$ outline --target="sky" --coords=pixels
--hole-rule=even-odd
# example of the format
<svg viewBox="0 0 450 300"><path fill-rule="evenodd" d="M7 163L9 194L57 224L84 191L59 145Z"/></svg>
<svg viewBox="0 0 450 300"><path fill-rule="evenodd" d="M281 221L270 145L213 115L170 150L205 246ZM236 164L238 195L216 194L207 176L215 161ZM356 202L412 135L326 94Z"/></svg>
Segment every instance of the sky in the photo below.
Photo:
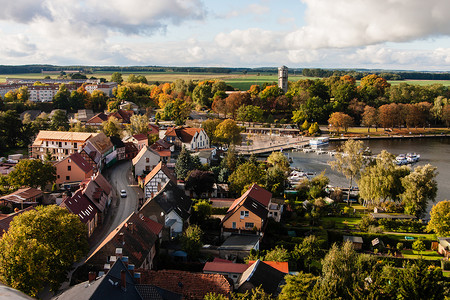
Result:
<svg viewBox="0 0 450 300"><path fill-rule="evenodd" d="M450 0L240 0L20 0L0 0L0 64L11 65L34 64L75 65L164 66L273 67L285 65L291 68L357 68L403 70L450 71Z"/></svg>

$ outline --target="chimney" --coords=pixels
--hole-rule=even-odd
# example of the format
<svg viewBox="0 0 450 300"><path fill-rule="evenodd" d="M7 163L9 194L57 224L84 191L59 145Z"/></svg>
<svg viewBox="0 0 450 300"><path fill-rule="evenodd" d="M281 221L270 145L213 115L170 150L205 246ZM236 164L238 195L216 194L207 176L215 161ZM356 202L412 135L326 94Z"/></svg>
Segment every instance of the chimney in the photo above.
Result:
<svg viewBox="0 0 450 300"><path fill-rule="evenodd" d="M125 270L121 270L121 286L123 290L126 290L126 272Z"/></svg>
<svg viewBox="0 0 450 300"><path fill-rule="evenodd" d="M117 257L122 257L122 248L116 248L116 253L115 253Z"/></svg>
<svg viewBox="0 0 450 300"><path fill-rule="evenodd" d="M134 272L135 266L134 264L128 264L128 269L129 273L133 276L132 277L134 276Z"/></svg>
<svg viewBox="0 0 450 300"><path fill-rule="evenodd" d="M88 275L89 283L93 283L91 282L95 281L96 277L96 273L91 271Z"/></svg>
<svg viewBox="0 0 450 300"><path fill-rule="evenodd" d="M124 234L122 231L120 234L119 232L118 238L118 242L122 244L123 246L124 242Z"/></svg>
<svg viewBox="0 0 450 300"><path fill-rule="evenodd" d="M141 284L141 273L139 272L134 272L134 282L137 284Z"/></svg>

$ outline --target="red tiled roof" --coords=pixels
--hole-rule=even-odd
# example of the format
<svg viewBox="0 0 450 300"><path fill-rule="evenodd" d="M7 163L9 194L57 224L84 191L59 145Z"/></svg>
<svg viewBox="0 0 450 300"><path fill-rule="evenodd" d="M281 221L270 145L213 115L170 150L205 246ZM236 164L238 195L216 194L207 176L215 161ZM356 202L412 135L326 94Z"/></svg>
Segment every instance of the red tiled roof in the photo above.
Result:
<svg viewBox="0 0 450 300"><path fill-rule="evenodd" d="M202 272L226 273L242 273L251 265L249 264L242 264L226 262L206 262Z"/></svg>
<svg viewBox="0 0 450 300"><path fill-rule="evenodd" d="M161 170L172 182L176 184L177 183L177 179L176 178L172 173L166 166L167 165L162 164L162 162L159 162L158 165L155 166L150 173L146 175L144 183L144 186Z"/></svg>
<svg viewBox="0 0 450 300"><path fill-rule="evenodd" d="M288 274L289 272L289 264L288 262L284 262L266 261L262 261L266 264L276 269L281 272ZM256 262L257 261L249 261L249 266Z"/></svg>
<svg viewBox="0 0 450 300"><path fill-rule="evenodd" d="M137 134L133 135L133 137L134 138L139 141L145 140L149 140L148 139L147 135L143 134Z"/></svg>
<svg viewBox="0 0 450 300"><path fill-rule="evenodd" d="M87 173L94 169L92 167L87 161L86 161L80 153L77 152L70 155L69 158L70 159L85 173Z"/></svg>
<svg viewBox="0 0 450 300"><path fill-rule="evenodd" d="M159 134L159 127L155 125L151 124L149 124L149 130L150 128L149 134Z"/></svg>
<svg viewBox="0 0 450 300"><path fill-rule="evenodd" d="M158 236L161 232L164 226L161 224L152 220L153 219L148 218L141 214L140 213L140 218L146 223L149 228L154 234Z"/></svg>
<svg viewBox="0 0 450 300"><path fill-rule="evenodd" d="M78 215L81 221L85 224L93 219L98 212L97 208L90 202L88 198L84 196L80 188L72 197L65 198L61 204L61 207L65 207L74 214Z"/></svg>
<svg viewBox="0 0 450 300"><path fill-rule="evenodd" d="M35 201L29 201L33 198L43 195L42 191L37 189L28 187L29 188L22 188L10 194L0 197L0 200L12 202L17 203L22 203L33 204L37 202Z"/></svg>
<svg viewBox="0 0 450 300"><path fill-rule="evenodd" d="M88 124L101 124L103 122L108 120L108 119L107 115L102 112L95 115L85 123Z"/></svg>
<svg viewBox="0 0 450 300"><path fill-rule="evenodd" d="M230 295L232 288L229 282L223 275L217 274L210 274L192 273L184 271L168 270L155 271L149 270L135 270L141 272L141 284L151 284L164 289L183 295L183 299L197 299L199 300L204 299L205 295L209 293L215 293L225 295Z"/></svg>
<svg viewBox="0 0 450 300"><path fill-rule="evenodd" d="M232 210L241 202L248 196L249 196L258 202L262 205L267 208L269 203L272 196L272 194L268 191L261 187L256 184L253 184L244 194L233 202L228 211Z"/></svg>
<svg viewBox="0 0 450 300"><path fill-rule="evenodd" d="M170 136L177 137L184 143L190 143L192 139L196 133L199 133L204 129L200 128L182 127L180 128L168 128L165 134L165 136Z"/></svg>
<svg viewBox="0 0 450 300"><path fill-rule="evenodd" d="M217 262L228 263L233 263L233 262L229 260L223 259L216 257L213 259L213 262Z"/></svg>
<svg viewBox="0 0 450 300"><path fill-rule="evenodd" d="M111 193L112 187L111 185L106 179L100 172L98 172L94 179L95 183L108 195Z"/></svg>

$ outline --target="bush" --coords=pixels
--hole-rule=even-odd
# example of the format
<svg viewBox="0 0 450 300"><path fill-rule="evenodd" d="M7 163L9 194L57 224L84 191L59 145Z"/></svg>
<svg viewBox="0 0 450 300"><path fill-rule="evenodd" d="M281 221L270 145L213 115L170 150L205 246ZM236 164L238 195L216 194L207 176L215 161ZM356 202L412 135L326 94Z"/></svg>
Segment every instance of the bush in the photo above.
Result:
<svg viewBox="0 0 450 300"><path fill-rule="evenodd" d="M370 225L368 228L368 232L371 233L383 233L383 232L382 228L379 227L374 225Z"/></svg>
<svg viewBox="0 0 450 300"><path fill-rule="evenodd" d="M442 269L447 271L450 270L450 261L447 260L443 260L442 258L441 263L441 267Z"/></svg>
<svg viewBox="0 0 450 300"><path fill-rule="evenodd" d="M363 231L368 231L370 226L378 226L378 221L373 218L372 216L368 215L364 215L361 219L360 223L358 225L360 230Z"/></svg>
<svg viewBox="0 0 450 300"><path fill-rule="evenodd" d="M398 242L396 246L397 250L402 251L404 248L404 244L402 242Z"/></svg>
<svg viewBox="0 0 450 300"><path fill-rule="evenodd" d="M421 240L416 240L412 245L412 249L418 251L420 251L421 252L426 250L426 247L423 241Z"/></svg>
<svg viewBox="0 0 450 300"><path fill-rule="evenodd" d="M379 219L379 224L387 231L412 232L410 233L421 233L423 232L425 227L420 220L403 220L385 219L381 219L380 221Z"/></svg>

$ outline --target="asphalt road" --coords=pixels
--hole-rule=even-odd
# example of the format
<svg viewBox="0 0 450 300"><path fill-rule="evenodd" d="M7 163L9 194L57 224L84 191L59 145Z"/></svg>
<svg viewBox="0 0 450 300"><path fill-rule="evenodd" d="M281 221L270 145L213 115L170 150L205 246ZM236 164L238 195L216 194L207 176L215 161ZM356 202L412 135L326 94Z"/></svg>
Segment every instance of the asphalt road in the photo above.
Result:
<svg viewBox="0 0 450 300"><path fill-rule="evenodd" d="M137 212L138 206L139 198L143 196L143 191L134 180L131 173L131 161L123 161L116 164L106 171L104 175L113 187L113 199L107 215L106 216L102 227L98 228L91 240L90 249L90 254L102 242L105 237L129 216L133 212ZM126 190L127 198L120 198L120 190Z"/></svg>

